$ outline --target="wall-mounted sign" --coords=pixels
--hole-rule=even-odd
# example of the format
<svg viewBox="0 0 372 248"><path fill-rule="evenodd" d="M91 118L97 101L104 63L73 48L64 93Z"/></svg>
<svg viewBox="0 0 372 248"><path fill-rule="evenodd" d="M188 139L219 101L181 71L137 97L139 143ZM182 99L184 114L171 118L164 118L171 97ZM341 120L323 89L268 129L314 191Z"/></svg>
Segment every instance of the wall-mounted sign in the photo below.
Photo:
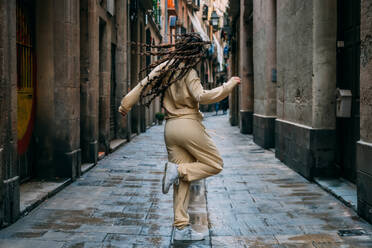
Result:
<svg viewBox="0 0 372 248"><path fill-rule="evenodd" d="M273 68L271 74L271 81L274 83L278 82L277 81L277 72L276 68Z"/></svg>

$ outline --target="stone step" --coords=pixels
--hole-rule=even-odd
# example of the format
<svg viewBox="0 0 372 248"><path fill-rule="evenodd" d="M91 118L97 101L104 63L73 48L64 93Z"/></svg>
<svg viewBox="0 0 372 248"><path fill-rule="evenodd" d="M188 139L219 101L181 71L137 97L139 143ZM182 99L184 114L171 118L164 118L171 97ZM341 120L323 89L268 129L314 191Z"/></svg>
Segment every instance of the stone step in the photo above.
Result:
<svg viewBox="0 0 372 248"><path fill-rule="evenodd" d="M27 215L31 210L35 208L44 201L48 198L52 197L54 195L65 187L73 181L65 178L63 179L56 179L52 181L38 180L37 179L31 180L20 185L20 211L21 215Z"/></svg>

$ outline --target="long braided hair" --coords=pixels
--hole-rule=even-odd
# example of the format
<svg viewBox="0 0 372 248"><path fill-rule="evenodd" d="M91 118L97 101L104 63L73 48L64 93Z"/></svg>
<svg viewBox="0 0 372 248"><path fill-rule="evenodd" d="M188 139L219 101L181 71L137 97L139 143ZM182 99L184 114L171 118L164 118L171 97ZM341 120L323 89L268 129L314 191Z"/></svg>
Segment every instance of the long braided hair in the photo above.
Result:
<svg viewBox="0 0 372 248"><path fill-rule="evenodd" d="M207 50L205 45L210 44L210 42L203 41L200 35L196 33L186 33L188 34L175 35L176 39L174 44L158 44L160 45L143 44L134 42L131 44L140 48L139 54L142 56L160 56L160 58L143 69L139 72L140 76L144 71L149 72L159 65L166 62L165 66L161 69L159 74L152 78L147 75L148 80L141 92L141 101L145 106L149 107L151 103L157 96L161 96L161 106L163 106L164 95L169 86L181 79L193 68L199 63L206 54Z"/></svg>

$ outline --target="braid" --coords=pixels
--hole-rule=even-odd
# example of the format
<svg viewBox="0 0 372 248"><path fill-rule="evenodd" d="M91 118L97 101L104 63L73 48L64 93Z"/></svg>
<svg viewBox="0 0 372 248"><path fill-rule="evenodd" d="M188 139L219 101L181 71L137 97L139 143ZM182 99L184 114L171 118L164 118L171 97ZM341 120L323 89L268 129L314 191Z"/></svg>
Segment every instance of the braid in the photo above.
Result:
<svg viewBox="0 0 372 248"><path fill-rule="evenodd" d="M145 106L149 107L152 101L159 96L161 97L161 105L163 108L163 103L165 92L172 84L181 79L204 58L207 51L204 46L211 43L202 40L199 34L195 33L186 33L188 34L175 35L177 41L173 44L161 44L155 45L133 42L130 44L139 48L138 54L142 56L160 56L160 59L152 63L138 72L140 77L144 71L148 71L152 70L159 65L166 62L165 66L159 71L158 75L150 79L149 74L147 77L147 82L144 86L141 92L141 100Z"/></svg>

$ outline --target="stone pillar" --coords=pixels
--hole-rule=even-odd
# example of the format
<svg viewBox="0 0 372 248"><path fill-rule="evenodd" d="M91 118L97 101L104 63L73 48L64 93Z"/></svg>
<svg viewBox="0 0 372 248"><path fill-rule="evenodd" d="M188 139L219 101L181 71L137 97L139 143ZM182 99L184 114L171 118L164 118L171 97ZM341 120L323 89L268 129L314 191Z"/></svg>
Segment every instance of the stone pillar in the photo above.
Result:
<svg viewBox="0 0 372 248"><path fill-rule="evenodd" d="M240 57L239 62L239 74L241 78L240 95L240 129L241 133L247 134L251 134L253 130L253 50L252 43L253 39L252 34L252 19L251 21L250 16L252 9L252 0L240 0L240 31L239 54Z"/></svg>
<svg viewBox="0 0 372 248"><path fill-rule="evenodd" d="M231 50L232 48L230 59L230 71L231 73L229 77L233 76L237 76L239 75L239 71L238 67L239 63L239 38L240 32L237 32L237 30L241 30L239 28L240 19L238 15L236 17L232 17L233 29L235 34L231 42ZM229 118L230 124L233 126L238 126L239 124L239 94L240 90L239 87L241 86L237 86L231 93L229 97Z"/></svg>
<svg viewBox="0 0 372 248"><path fill-rule="evenodd" d="M127 0L118 0L116 3L116 12L117 37L116 60L116 79L117 83L116 88L116 98L115 102L118 109L123 96L127 93L127 83L129 79L128 66L128 60L127 56L128 52L128 20L127 9L128 5ZM118 128L118 138L126 139L128 135L128 125L127 116L123 118L119 112L116 112L117 116Z"/></svg>
<svg viewBox="0 0 372 248"><path fill-rule="evenodd" d="M277 64L278 68L277 107L277 116L275 129L276 157L308 179L319 176L333 176L337 174L334 164L335 152L335 129L334 125L335 113L334 107L335 97L336 53L335 53L337 18L337 0L321 1L323 0L306 1L297 8L291 7L300 1L283 0L277 2Z"/></svg>
<svg viewBox="0 0 372 248"><path fill-rule="evenodd" d="M139 21L139 32L138 41L143 44L145 41L146 34L144 21L141 21L145 19L145 11L147 11L143 8L140 8ZM140 99L139 103L140 121L140 132L146 132L146 108L142 103ZM142 56L138 55L138 72L144 68L145 68L145 56ZM138 79L137 83L145 77L146 73L147 72L143 72L138 78Z"/></svg>
<svg viewBox="0 0 372 248"><path fill-rule="evenodd" d="M81 159L80 138L80 56L79 13L79 1L71 0L55 0L54 3L54 53L55 79L54 96L55 122L53 127L54 131L54 143L55 147L54 151L56 171L60 177L71 177L74 179L80 172Z"/></svg>
<svg viewBox="0 0 372 248"><path fill-rule="evenodd" d="M313 53L312 102L312 132L310 143L310 147L313 158L313 163L310 168L311 173L310 177L317 176L336 176L339 174L335 166L335 156L336 144L335 146L336 134L335 95L336 87L336 51L335 44L337 40L337 0L331 0L327 1L319 0L314 0L313 5Z"/></svg>
<svg viewBox="0 0 372 248"><path fill-rule="evenodd" d="M127 75L126 82L126 94L132 87L131 88L132 75L132 64L131 66L132 60L131 62L132 54L132 47L131 43L132 39L131 28L132 23L130 17L131 16L130 9L130 0L126 0L126 22L127 24L125 28L126 28L127 41L128 41L126 45L126 50L127 52L125 58L127 63L126 64ZM126 122L128 128L127 135L126 134L127 141L130 141L132 136L132 111L130 111L126 116L123 121Z"/></svg>
<svg viewBox="0 0 372 248"><path fill-rule="evenodd" d="M372 197L371 193L372 183L372 115L372 85L371 87L372 76L372 0L361 0L361 47L360 70L360 135L361 139L357 144L357 180L358 202L358 214L372 223Z"/></svg>
<svg viewBox="0 0 372 248"><path fill-rule="evenodd" d="M233 74L233 59L234 54L231 53L228 59L228 64L227 79L231 78ZM232 112L233 106L232 108L233 98L233 93L232 91L229 95L228 101L229 103L229 121L232 126L233 124L233 120L232 122L233 114L233 110ZM232 47L232 42L230 44ZM233 47L229 48L232 49L232 48Z"/></svg>
<svg viewBox="0 0 372 248"><path fill-rule="evenodd" d="M139 81L139 75L138 77L139 68L140 64L139 57L136 53L138 52L138 50L136 46L132 46L132 47L130 55L130 69L131 67L130 89L132 89L136 86ZM139 103L136 103L132 108L132 109L129 114L130 114L131 128L131 133L135 134L139 134L140 132L140 120L141 122L140 113L140 107ZM141 19L140 12L138 8L135 13L136 14L136 18L130 22L130 31L131 41L134 42L138 42L140 41L139 36L140 38L140 28L139 19Z"/></svg>
<svg viewBox="0 0 372 248"><path fill-rule="evenodd" d="M15 221L19 216L19 172L17 164L17 91L16 80L17 76L16 65L17 61L16 52L16 1L0 0L0 117L0 206L0 226L9 224Z"/></svg>
<svg viewBox="0 0 372 248"><path fill-rule="evenodd" d="M107 154L109 153L109 147L110 139L109 141L110 131L110 93L111 71L111 32L109 23L100 18L99 23L99 87L99 133L98 137L99 145L99 151L104 152Z"/></svg>
<svg viewBox="0 0 372 248"><path fill-rule="evenodd" d="M336 72L336 53L335 44L337 37L337 0L326 1L320 0L315 0L313 8L314 8L313 49L313 68L312 93L313 97L312 120L312 127L318 129L335 129L336 122L335 109Z"/></svg>
<svg viewBox="0 0 372 248"><path fill-rule="evenodd" d="M80 14L81 18L80 23L80 48L81 52L80 57L80 74L81 72L80 80L81 94L80 92L81 114L80 128L81 130L81 138L82 158L83 162L92 163L97 163L98 153L98 89L98 31L97 5L95 2L86 0L80 0Z"/></svg>
<svg viewBox="0 0 372 248"><path fill-rule="evenodd" d="M265 148L270 148L275 146L275 130L276 108L276 84L275 80L276 68L276 0L253 0L253 30L254 68L254 104L253 127L254 142Z"/></svg>
<svg viewBox="0 0 372 248"><path fill-rule="evenodd" d="M81 158L80 141L80 87L79 10L79 1L69 0L38 0L36 6L36 34L38 74L36 120L35 136L37 141L38 159L36 163L38 176L45 177L54 177L71 178L75 179L80 173Z"/></svg>

